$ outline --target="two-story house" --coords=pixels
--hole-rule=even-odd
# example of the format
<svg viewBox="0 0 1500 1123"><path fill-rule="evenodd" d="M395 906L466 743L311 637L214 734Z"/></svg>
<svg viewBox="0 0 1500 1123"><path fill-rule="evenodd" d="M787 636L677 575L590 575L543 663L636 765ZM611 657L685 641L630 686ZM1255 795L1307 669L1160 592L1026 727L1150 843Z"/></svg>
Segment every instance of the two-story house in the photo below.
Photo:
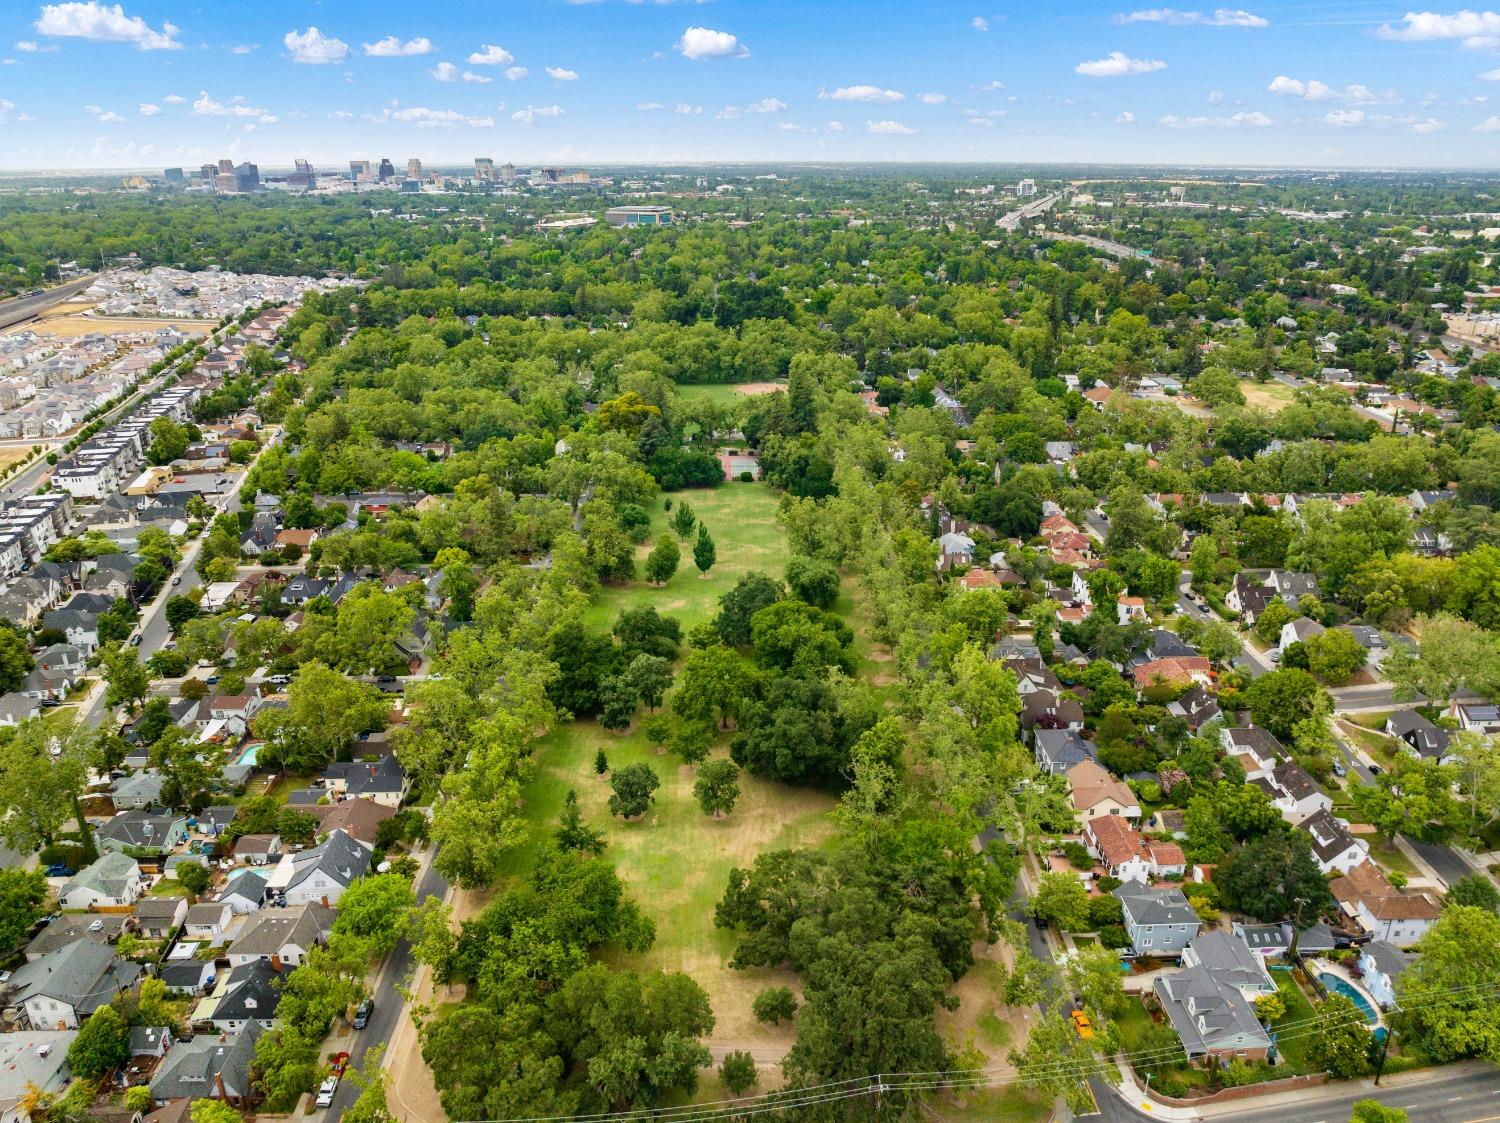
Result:
<svg viewBox="0 0 1500 1123"><path fill-rule="evenodd" d="M1136 954L1151 956L1175 956L1187 946L1199 930L1200 920L1180 888L1151 888L1138 880L1127 880L1111 892L1122 905L1122 921Z"/></svg>

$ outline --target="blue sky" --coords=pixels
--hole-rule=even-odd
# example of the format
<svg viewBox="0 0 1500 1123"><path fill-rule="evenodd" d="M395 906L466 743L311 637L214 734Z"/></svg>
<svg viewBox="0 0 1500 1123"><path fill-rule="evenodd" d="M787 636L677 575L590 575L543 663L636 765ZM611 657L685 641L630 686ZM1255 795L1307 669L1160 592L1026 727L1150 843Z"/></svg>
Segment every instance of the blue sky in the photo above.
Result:
<svg viewBox="0 0 1500 1123"><path fill-rule="evenodd" d="M431 3L126 0L122 3L3 1L0 14L0 166L15 168L161 167L233 156L279 167L302 155L331 168L364 157L457 164L482 154L517 163L730 160L846 160L1049 161L1362 166L1500 166L1500 12L1358 1L1155 7L1081 0L1054 3L729 0L691 2L524 0Z"/></svg>

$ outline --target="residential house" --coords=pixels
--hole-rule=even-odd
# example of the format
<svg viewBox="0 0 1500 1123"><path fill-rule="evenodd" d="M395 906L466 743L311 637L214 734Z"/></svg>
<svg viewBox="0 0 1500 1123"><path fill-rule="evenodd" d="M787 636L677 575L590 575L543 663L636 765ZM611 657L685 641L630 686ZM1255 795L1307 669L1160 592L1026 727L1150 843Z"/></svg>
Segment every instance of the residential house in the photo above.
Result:
<svg viewBox="0 0 1500 1123"><path fill-rule="evenodd" d="M167 939L184 923L189 906L186 897L144 897L136 902L134 913L135 924L141 937L153 940Z"/></svg>
<svg viewBox="0 0 1500 1123"><path fill-rule="evenodd" d="M1265 579L1264 585L1278 596L1290 607L1295 608L1301 596L1318 596L1319 588L1317 579L1313 574L1281 570L1272 570Z"/></svg>
<svg viewBox="0 0 1500 1123"><path fill-rule="evenodd" d="M81 648L91 655L98 649L100 641L98 631L98 613L78 608L66 607L45 612L40 621L44 630L54 630L63 634L67 643Z"/></svg>
<svg viewBox="0 0 1500 1123"><path fill-rule="evenodd" d="M1365 988L1383 1009L1389 1009L1396 1005L1396 992L1397 982L1411 962L1411 957L1394 944L1382 939L1371 940L1362 950L1358 962L1362 982Z"/></svg>
<svg viewBox="0 0 1500 1123"><path fill-rule="evenodd" d="M1311 836L1313 853L1323 873L1327 874L1336 872L1346 874L1367 860L1369 851L1368 843L1351 835L1345 822L1335 817L1328 808L1321 808L1302 822L1299 827Z"/></svg>
<svg viewBox="0 0 1500 1123"><path fill-rule="evenodd" d="M1450 759L1448 751L1451 738L1450 731L1438 726L1414 710L1398 710L1391 714L1384 727L1384 733L1398 739L1413 753L1420 758L1445 763Z"/></svg>
<svg viewBox="0 0 1500 1123"><path fill-rule="evenodd" d="M1470 703L1454 701L1449 704L1447 714L1456 720L1461 730L1490 734L1500 733L1500 706L1492 703Z"/></svg>
<svg viewBox="0 0 1500 1123"><path fill-rule="evenodd" d="M142 968L134 963L117 959L112 948L89 940L81 940L17 967L10 981L9 1005L24 1010L31 1026L75 1029L99 1007L108 1004L116 995L133 987L142 973Z"/></svg>
<svg viewBox="0 0 1500 1123"><path fill-rule="evenodd" d="M223 722L226 732L235 739L242 737L248 731L251 720L261 706L261 698L257 693L248 695L222 695L215 698L209 703L207 720L201 723L205 726L213 722Z"/></svg>
<svg viewBox="0 0 1500 1123"><path fill-rule="evenodd" d="M1308 819L1320 811L1331 811L1333 801L1319 786L1314 778L1294 761L1286 761L1272 770L1269 780L1276 793L1271 800L1287 822L1294 826Z"/></svg>
<svg viewBox="0 0 1500 1123"><path fill-rule="evenodd" d="M1212 721L1222 718L1222 712L1214 695L1203 685L1195 684L1167 706L1169 712L1185 719L1190 729L1196 732Z"/></svg>
<svg viewBox="0 0 1500 1123"><path fill-rule="evenodd" d="M1304 643L1316 636L1323 634L1326 630L1323 625L1313 620L1304 617L1300 617L1283 625L1278 638L1279 647L1284 650L1292 644L1299 642Z"/></svg>
<svg viewBox="0 0 1500 1123"><path fill-rule="evenodd" d="M281 840L277 834L246 834L237 839L234 844L234 855L237 860L248 865L263 866L279 861L281 850Z"/></svg>
<svg viewBox="0 0 1500 1123"><path fill-rule="evenodd" d="M1345 625L1338 629L1349 633L1366 652L1366 662L1370 667L1379 668L1390 651L1390 642L1386 634L1375 628L1365 625Z"/></svg>
<svg viewBox="0 0 1500 1123"><path fill-rule="evenodd" d="M160 774L152 770L141 770L114 782L110 789L111 798L116 810L131 810L148 808L160 804L162 791L165 781Z"/></svg>
<svg viewBox="0 0 1500 1123"><path fill-rule="evenodd" d="M252 1021L264 1029L273 1029L283 983L292 968L272 961L256 959L233 967L218 980L212 994L200 1002L194 1013L194 1021L208 1021L222 1034L237 1033Z"/></svg>
<svg viewBox="0 0 1500 1123"><path fill-rule="evenodd" d="M263 910L247 919L239 935L226 951L231 966L237 966L261 960L299 966L313 947L326 943L336 917L335 910L316 904L309 904L285 909Z"/></svg>
<svg viewBox="0 0 1500 1123"><path fill-rule="evenodd" d="M1403 948L1413 946L1436 923L1440 914L1438 906L1424 894L1413 890L1397 891L1373 862L1366 860L1348 873L1331 881L1329 888L1344 913L1367 934Z"/></svg>
<svg viewBox="0 0 1500 1123"><path fill-rule="evenodd" d="M252 1068L255 1057L255 1042L264 1031L259 1022L252 1019L239 1032L227 1035L202 1034L174 1046L157 1070L150 1083L151 1098L159 1107L179 1099L218 1099L237 1107L246 1106L255 1096L252 1084Z"/></svg>
<svg viewBox="0 0 1500 1123"><path fill-rule="evenodd" d="M39 698L16 692L11 692L0 696L0 726L16 726L38 716L42 710L41 702Z"/></svg>
<svg viewBox="0 0 1500 1123"><path fill-rule="evenodd" d="M306 809L320 819L320 834L331 834L336 831L343 831L355 839L373 848L375 844L380 824L396 814L396 809L369 799L356 798L343 800L332 804L316 804Z"/></svg>
<svg viewBox="0 0 1500 1123"><path fill-rule="evenodd" d="M1184 950L1182 959L1185 966L1192 967L1200 964L1218 979L1238 988L1245 997L1253 1002L1256 997L1277 993L1277 987L1270 975L1263 956L1251 948L1237 933L1214 930L1195 937Z"/></svg>
<svg viewBox="0 0 1500 1123"><path fill-rule="evenodd" d="M1178 1037L1190 1061L1209 1060L1225 1063L1236 1058L1251 1062L1264 1061L1272 1043L1238 986L1216 977L1206 966L1200 964L1182 971L1158 976L1153 983L1153 990Z"/></svg>
<svg viewBox="0 0 1500 1123"><path fill-rule="evenodd" d="M320 845L299 853L284 855L269 879L268 889L279 893L287 905L314 903L334 904L353 880L365 873L369 866L371 850L342 831L334 831Z"/></svg>
<svg viewBox="0 0 1500 1123"><path fill-rule="evenodd" d="M132 905L146 890L146 882L135 859L125 854L113 850L102 853L99 858L63 884L58 891L58 900L60 908L73 910L107 908L123 908Z"/></svg>
<svg viewBox="0 0 1500 1123"><path fill-rule="evenodd" d="M1060 775L1082 762L1097 760L1097 751L1093 744L1085 740L1074 730L1037 728L1032 732L1037 765L1048 775Z"/></svg>
<svg viewBox="0 0 1500 1123"><path fill-rule="evenodd" d="M1195 655L1165 657L1137 664L1132 670L1134 684L1139 691L1154 686L1165 686L1181 688L1195 686L1206 688L1214 681L1210 662L1207 658Z"/></svg>
<svg viewBox="0 0 1500 1123"><path fill-rule="evenodd" d="M260 909L266 898L270 874L246 869L232 870L216 897L216 903L227 905L235 915L245 915Z"/></svg>
<svg viewBox="0 0 1500 1123"><path fill-rule="evenodd" d="M1269 731L1257 726L1221 727L1220 738L1228 754L1236 758L1245 769L1247 778L1253 778L1257 775L1268 775L1285 753L1280 743Z"/></svg>
<svg viewBox="0 0 1500 1123"><path fill-rule="evenodd" d="M61 1095L72 1077L66 1058L77 1035L77 1030L29 1030L0 1034L0 1123L32 1123L31 1107L36 1093L45 1093L51 1096Z"/></svg>
<svg viewBox="0 0 1500 1123"><path fill-rule="evenodd" d="M196 903L189 907L184 918L184 934L188 939L203 940L217 943L226 935L235 914L229 903L221 900Z"/></svg>
<svg viewBox="0 0 1500 1123"><path fill-rule="evenodd" d="M1176 844L1144 839L1122 816L1102 815L1087 820L1082 831L1083 842L1099 857L1107 873L1124 881L1133 880L1144 882L1153 877L1181 877L1187 866L1181 847Z"/></svg>
<svg viewBox="0 0 1500 1123"><path fill-rule="evenodd" d="M323 781L325 789L332 793L357 798L366 798L391 808L399 808L409 790L409 780L394 753L388 753L374 762L356 761L331 764L324 770Z"/></svg>
<svg viewBox="0 0 1500 1123"><path fill-rule="evenodd" d="M1139 880L1127 880L1111 892L1122 905L1122 921L1137 955L1175 955L1182 951L1195 936L1200 925L1199 918L1180 888L1151 888Z"/></svg>
<svg viewBox="0 0 1500 1123"><path fill-rule="evenodd" d="M1139 820L1141 813L1140 804L1128 784L1114 776L1093 759L1086 759L1072 766L1065 772L1073 808L1086 822L1098 816L1118 816Z"/></svg>
<svg viewBox="0 0 1500 1123"><path fill-rule="evenodd" d="M971 536L955 531L950 531L939 536L940 556L937 563L938 570L945 572L952 569L972 564L974 559L975 543Z"/></svg>
<svg viewBox="0 0 1500 1123"><path fill-rule="evenodd" d="M171 813L132 809L116 815L97 830L96 834L101 848L125 852L165 852L187 840L186 816Z"/></svg>
<svg viewBox="0 0 1500 1123"><path fill-rule="evenodd" d="M1134 621L1149 619L1144 598L1122 594L1116 600L1118 624L1124 626Z"/></svg>
<svg viewBox="0 0 1500 1123"><path fill-rule="evenodd" d="M181 996L200 997L212 986L215 978L215 967L213 961L194 958L164 962L158 969L157 975L170 993Z"/></svg>
<svg viewBox="0 0 1500 1123"><path fill-rule="evenodd" d="M38 933L24 948L25 958L29 961L38 959L51 952L82 939L102 944L113 944L122 933L128 918L123 914L65 913L41 928Z"/></svg>
<svg viewBox="0 0 1500 1123"><path fill-rule="evenodd" d="M1063 729L1081 731L1085 725L1085 715L1080 703L1071 697L1065 697L1048 690L1036 690L1022 695L1020 721L1022 728L1028 731L1039 729Z"/></svg>
<svg viewBox="0 0 1500 1123"><path fill-rule="evenodd" d="M1225 597L1225 605L1241 617L1252 626L1272 600L1276 599L1275 593L1244 572L1236 575Z"/></svg>

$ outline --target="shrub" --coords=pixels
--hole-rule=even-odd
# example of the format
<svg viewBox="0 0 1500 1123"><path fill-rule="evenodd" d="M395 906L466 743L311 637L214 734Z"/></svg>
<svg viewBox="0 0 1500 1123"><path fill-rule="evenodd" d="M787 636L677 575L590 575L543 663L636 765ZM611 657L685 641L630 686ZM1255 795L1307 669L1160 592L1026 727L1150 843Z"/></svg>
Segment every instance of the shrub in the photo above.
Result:
<svg viewBox="0 0 1500 1123"><path fill-rule="evenodd" d="M747 1052L736 1050L726 1055L720 1067L720 1076L726 1087L733 1095L739 1095L754 1085L759 1078L753 1057Z"/></svg>
<svg viewBox="0 0 1500 1123"><path fill-rule="evenodd" d="M762 989L754 998L752 1004L752 1012L758 1022L774 1024L792 1019L797 1009L797 1001L790 988L783 986Z"/></svg>

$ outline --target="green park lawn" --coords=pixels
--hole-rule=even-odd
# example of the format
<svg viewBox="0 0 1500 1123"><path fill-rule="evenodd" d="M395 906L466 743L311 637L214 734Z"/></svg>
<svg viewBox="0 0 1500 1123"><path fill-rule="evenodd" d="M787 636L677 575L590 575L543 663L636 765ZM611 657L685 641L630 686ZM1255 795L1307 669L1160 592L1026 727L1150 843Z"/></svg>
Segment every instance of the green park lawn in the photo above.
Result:
<svg viewBox="0 0 1500 1123"><path fill-rule="evenodd" d="M739 384L730 384L711 383L678 385L677 389L679 396L685 402L707 399L712 400L724 405L730 405L745 400L746 396L739 388Z"/></svg>
<svg viewBox="0 0 1500 1123"><path fill-rule="evenodd" d="M627 584L602 588L585 618L591 628L609 628L623 609L651 603L663 614L678 618L685 632L715 615L718 601L746 572L759 571L779 580L790 552L775 518L778 497L767 484L732 482L713 489L684 490L671 494L674 507L686 501L707 527L715 543L717 560L705 579L692 562L693 537L678 541L682 557L676 574L660 588L639 577ZM663 496L658 496L647 506L651 516L650 538L637 549L637 571L662 534L676 534L668 526Z"/></svg>

